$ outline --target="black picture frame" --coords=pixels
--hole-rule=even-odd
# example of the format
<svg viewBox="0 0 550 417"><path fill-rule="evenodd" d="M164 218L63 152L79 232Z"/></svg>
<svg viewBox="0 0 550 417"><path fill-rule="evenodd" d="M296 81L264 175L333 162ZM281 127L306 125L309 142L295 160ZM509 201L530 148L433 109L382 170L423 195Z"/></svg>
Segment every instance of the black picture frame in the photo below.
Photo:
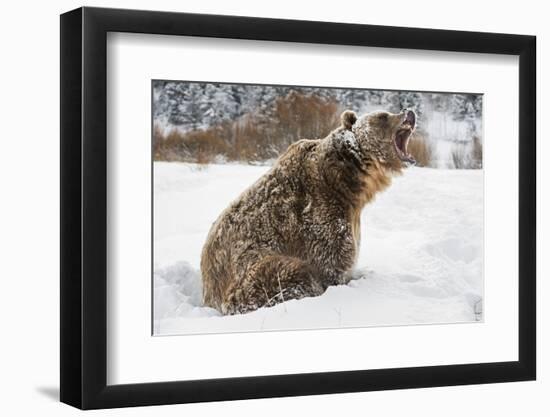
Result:
<svg viewBox="0 0 550 417"><path fill-rule="evenodd" d="M289 396L533 380L536 376L536 67L536 38L532 36L274 19L83 7L61 15L61 268L61 353L60 393L62 402L83 409L89 409ZM266 376L120 385L107 385L107 261L107 182L106 41L108 32L121 32L277 41L514 55L519 56L519 325L519 361L386 369Z"/></svg>

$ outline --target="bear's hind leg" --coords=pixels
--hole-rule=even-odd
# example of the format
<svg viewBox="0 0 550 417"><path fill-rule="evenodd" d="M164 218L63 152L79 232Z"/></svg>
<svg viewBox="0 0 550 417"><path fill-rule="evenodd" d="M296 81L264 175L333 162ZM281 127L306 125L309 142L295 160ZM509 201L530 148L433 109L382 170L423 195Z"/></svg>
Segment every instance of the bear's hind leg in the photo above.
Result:
<svg viewBox="0 0 550 417"><path fill-rule="evenodd" d="M321 295L327 289L322 286L319 274L311 265L301 259L280 255L266 255L250 267L245 278L235 282L227 288L221 308L223 314L235 314L249 312L265 306L271 306L288 300Z"/></svg>

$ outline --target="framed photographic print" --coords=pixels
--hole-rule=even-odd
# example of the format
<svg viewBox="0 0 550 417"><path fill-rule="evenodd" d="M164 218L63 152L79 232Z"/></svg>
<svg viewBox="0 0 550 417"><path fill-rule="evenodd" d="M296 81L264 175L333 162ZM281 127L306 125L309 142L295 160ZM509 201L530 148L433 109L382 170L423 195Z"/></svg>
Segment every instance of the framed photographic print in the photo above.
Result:
<svg viewBox="0 0 550 417"><path fill-rule="evenodd" d="M535 37L527 36L257 18L92 8L83 8L61 15L61 401L85 409L531 380L536 376Z"/></svg>

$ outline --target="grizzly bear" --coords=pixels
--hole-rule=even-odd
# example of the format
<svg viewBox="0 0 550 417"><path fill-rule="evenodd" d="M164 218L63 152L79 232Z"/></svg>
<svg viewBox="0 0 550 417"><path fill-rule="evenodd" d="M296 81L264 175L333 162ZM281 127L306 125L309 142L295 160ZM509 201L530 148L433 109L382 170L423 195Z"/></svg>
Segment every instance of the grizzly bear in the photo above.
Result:
<svg viewBox="0 0 550 417"><path fill-rule="evenodd" d="M407 151L408 142L416 124L416 114L409 109L397 114L380 111L369 113L358 119L355 113L348 110L341 114L341 125L323 139L302 139L293 144L280 156L271 169L238 197L219 217L212 226L202 251L201 262L204 304L228 315L247 312L289 300L321 295L330 285L347 284L358 253L360 238L360 215L363 208L376 194L390 185L392 176L415 161Z"/></svg>

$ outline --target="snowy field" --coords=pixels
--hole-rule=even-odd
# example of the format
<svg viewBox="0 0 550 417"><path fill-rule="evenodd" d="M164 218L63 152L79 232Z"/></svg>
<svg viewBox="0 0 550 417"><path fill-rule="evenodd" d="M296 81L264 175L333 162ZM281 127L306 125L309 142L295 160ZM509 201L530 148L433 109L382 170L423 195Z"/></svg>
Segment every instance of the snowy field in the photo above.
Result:
<svg viewBox="0 0 550 417"><path fill-rule="evenodd" d="M363 210L361 248L353 279L348 285L331 287L322 296L290 301L242 315L223 317L215 310L201 306L200 253L210 226L226 206L269 168L262 166L234 165L210 165L202 168L194 164L155 162L154 170L154 335L161 335L324 328L472 322L482 320L483 272L483 172L479 170L451 170L420 168L410 168L400 177L394 179L393 185Z"/></svg>

